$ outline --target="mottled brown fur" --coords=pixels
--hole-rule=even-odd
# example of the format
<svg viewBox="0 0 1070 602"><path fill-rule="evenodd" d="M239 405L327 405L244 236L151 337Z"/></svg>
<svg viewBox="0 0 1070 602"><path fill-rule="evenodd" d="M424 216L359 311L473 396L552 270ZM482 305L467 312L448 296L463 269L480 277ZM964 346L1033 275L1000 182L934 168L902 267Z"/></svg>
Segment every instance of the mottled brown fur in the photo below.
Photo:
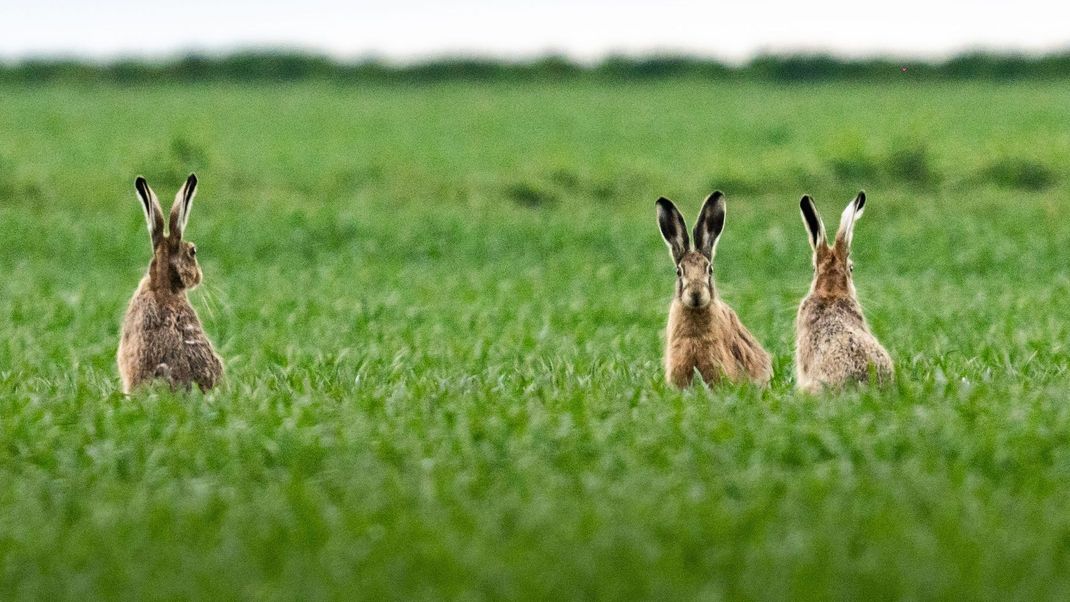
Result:
<svg viewBox="0 0 1070 602"><path fill-rule="evenodd" d="M194 383L204 390L212 388L219 382L223 372L222 362L203 331L199 318L187 299L187 291L200 283L202 276L196 257L195 245L181 239L196 187L196 178L192 174L177 196L170 217L170 235L164 235L162 211L155 195L141 177L135 185L145 210L153 246L153 259L130 302L122 324L117 360L124 393L129 393L142 384L155 379L167 381L172 388L188 388Z"/></svg>
<svg viewBox="0 0 1070 602"><path fill-rule="evenodd" d="M696 370L707 384L714 385L723 380L734 382L750 382L767 385L772 376L771 358L749 331L745 328L732 308L718 298L713 277L712 260L716 243L724 224L725 206L723 195L717 192L708 198L702 209L694 234L696 248L692 250L682 217L668 199L658 200L659 225L672 253L677 269L676 291L670 307L666 336L665 369L667 382L681 388L691 385Z"/></svg>
<svg viewBox="0 0 1070 602"><path fill-rule="evenodd" d="M865 200L864 192L860 194L845 211L833 245L827 245L823 226L810 197L803 197L801 204L804 222L810 234L815 272L810 292L800 303L797 319L796 364L797 387L808 392L817 392L826 388L838 388L853 383L867 383L872 379L881 384L890 382L894 375L894 367L890 356L869 330L853 284L853 267L849 255L855 220L861 215Z"/></svg>
<svg viewBox="0 0 1070 602"><path fill-rule="evenodd" d="M681 388L690 385L696 370L705 382L712 385L723 379L733 382L751 381L763 385L767 385L773 375L770 356L743 325L734 311L720 299L714 298L705 308L690 308L675 297L670 307L665 358L666 379L672 384Z"/></svg>

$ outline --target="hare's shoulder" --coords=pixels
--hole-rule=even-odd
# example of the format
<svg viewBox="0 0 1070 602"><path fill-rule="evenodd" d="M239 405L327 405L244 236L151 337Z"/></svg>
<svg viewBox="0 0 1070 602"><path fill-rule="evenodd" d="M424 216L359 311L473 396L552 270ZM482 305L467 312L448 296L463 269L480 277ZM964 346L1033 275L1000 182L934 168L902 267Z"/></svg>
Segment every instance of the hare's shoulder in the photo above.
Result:
<svg viewBox="0 0 1070 602"><path fill-rule="evenodd" d="M725 302L717 299L726 333L732 337L740 339L753 346L758 344L756 339L752 333L746 327L735 310Z"/></svg>
<svg viewBox="0 0 1070 602"><path fill-rule="evenodd" d="M131 301L126 318L127 324L143 330L201 331L199 317L186 299L180 297L166 298L162 299L149 291L139 290Z"/></svg>
<svg viewBox="0 0 1070 602"><path fill-rule="evenodd" d="M861 308L857 302L850 298L834 297L822 297L810 295L800 304L799 317L802 326L814 328L821 328L852 329L860 326L864 328L864 318Z"/></svg>

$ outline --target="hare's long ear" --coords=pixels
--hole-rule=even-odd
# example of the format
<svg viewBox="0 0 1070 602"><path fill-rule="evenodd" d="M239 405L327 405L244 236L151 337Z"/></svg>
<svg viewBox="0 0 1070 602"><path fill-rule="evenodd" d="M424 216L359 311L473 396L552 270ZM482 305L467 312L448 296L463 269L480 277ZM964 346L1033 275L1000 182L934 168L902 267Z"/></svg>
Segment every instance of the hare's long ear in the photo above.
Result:
<svg viewBox="0 0 1070 602"><path fill-rule="evenodd" d="M169 228L171 237L177 240L181 238L189 218L193 200L196 193L197 183L197 179L195 174L191 173L176 195L174 203L171 210Z"/></svg>
<svg viewBox="0 0 1070 602"><path fill-rule="evenodd" d="M670 249L674 263L678 263L688 250L690 243L683 217L671 201L663 197L657 200L656 204L658 224L664 239Z"/></svg>
<svg viewBox="0 0 1070 602"><path fill-rule="evenodd" d="M842 214L840 223L836 238L836 245L846 250L850 250L854 227L857 220L862 216L866 198L864 191L860 191L854 200L848 204Z"/></svg>
<svg viewBox="0 0 1070 602"><path fill-rule="evenodd" d="M148 228L154 248L163 239L164 233L164 223L162 209L156 195L143 177L138 176L135 181L135 188L144 210Z"/></svg>
<svg viewBox="0 0 1070 602"><path fill-rule="evenodd" d="M808 231L810 244L816 253L820 245L826 245L826 236L823 223L817 211L816 206L812 198L808 195L804 195L801 199L800 203L800 207L804 225Z"/></svg>
<svg viewBox="0 0 1070 602"><path fill-rule="evenodd" d="M724 195L719 191L715 191L706 200L701 210L693 232L696 249L708 259L712 259L715 248L725 224L726 210L726 203Z"/></svg>

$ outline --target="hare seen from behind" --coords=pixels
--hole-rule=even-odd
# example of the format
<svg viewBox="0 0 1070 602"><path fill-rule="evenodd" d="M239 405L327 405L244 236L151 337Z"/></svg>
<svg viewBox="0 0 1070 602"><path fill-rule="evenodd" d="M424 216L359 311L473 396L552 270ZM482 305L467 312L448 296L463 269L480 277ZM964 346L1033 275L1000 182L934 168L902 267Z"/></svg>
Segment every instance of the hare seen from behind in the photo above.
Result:
<svg viewBox="0 0 1070 602"><path fill-rule="evenodd" d="M844 209L833 245L827 243L824 226L811 197L803 196L800 203L802 216L813 252L814 277L810 291L800 304L797 316L796 368L798 389L813 393L825 388L838 388L851 383L867 383L874 377L879 384L889 383L895 374L892 359L870 331L853 285L853 264L850 253L855 223L862 214L866 198L864 190Z"/></svg>
<svg viewBox="0 0 1070 602"><path fill-rule="evenodd" d="M734 311L718 297L714 283L712 262L716 246L725 223L726 207L724 195L718 191L710 195L705 201L694 229L694 249L689 239L684 219L670 199L660 198L656 203L658 224L671 253L676 269L676 287L669 314L665 359L666 380L680 389L691 384L696 369L707 384L713 385L724 379L733 382L752 382L766 386L772 377L771 357L743 325Z"/></svg>
<svg viewBox="0 0 1070 602"><path fill-rule="evenodd" d="M187 298L187 291L201 283L202 274L196 258L196 246L183 239L197 185L196 175L191 174L178 193L170 213L168 234L164 234L164 217L159 201L145 179L139 176L135 181L136 191L145 213L153 249L153 258L129 304L122 325L117 360L124 393L129 394L140 385L155 379L167 380L172 388L188 388L194 383L204 390L212 389L219 381L223 372L222 362L203 331L199 318Z"/></svg>

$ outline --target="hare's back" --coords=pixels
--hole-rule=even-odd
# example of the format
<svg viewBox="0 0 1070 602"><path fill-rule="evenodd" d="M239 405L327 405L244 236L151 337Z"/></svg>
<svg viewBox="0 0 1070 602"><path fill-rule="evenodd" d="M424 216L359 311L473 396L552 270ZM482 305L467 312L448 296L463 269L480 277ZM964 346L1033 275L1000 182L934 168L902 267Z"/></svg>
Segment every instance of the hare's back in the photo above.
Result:
<svg viewBox="0 0 1070 602"><path fill-rule="evenodd" d="M208 339L193 308L186 303L173 308L165 335L172 344L168 347L166 359L172 367L172 380L181 383L195 383L205 389L211 388L215 385L222 373L222 364L211 343Z"/></svg>
<svg viewBox="0 0 1070 602"><path fill-rule="evenodd" d="M875 373L880 379L890 375L891 363L887 354L872 335L860 329L844 328L837 332L837 336L828 339L815 349L812 365L812 371L817 374L822 381L829 383L866 382Z"/></svg>
<svg viewBox="0 0 1070 602"><path fill-rule="evenodd" d="M128 360L137 366L138 371L151 377L165 375L175 385L197 384L203 388L209 388L215 385L222 373L221 362L204 332L196 313L190 305L184 302L158 303L151 299L136 299L132 304L125 323L120 353L124 347L132 351L135 356Z"/></svg>

